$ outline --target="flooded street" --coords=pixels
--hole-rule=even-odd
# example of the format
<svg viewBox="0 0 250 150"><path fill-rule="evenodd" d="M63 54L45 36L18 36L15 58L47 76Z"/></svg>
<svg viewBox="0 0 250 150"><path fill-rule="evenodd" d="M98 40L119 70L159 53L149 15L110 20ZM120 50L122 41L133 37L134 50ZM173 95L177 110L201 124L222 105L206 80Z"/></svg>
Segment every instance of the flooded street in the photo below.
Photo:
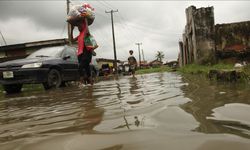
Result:
<svg viewBox="0 0 250 150"><path fill-rule="evenodd" d="M250 146L250 90L249 86L236 83L219 83L197 76L183 77L174 73L155 73L153 74L137 75L136 79L128 76L122 77L116 80L112 79L101 81L92 86L88 86L81 88L75 85L59 89L47 91L41 91L37 90L27 91L14 95L1 95L0 99L0 150L46 150L50 149L57 150L131 150L164 150L166 149L177 150L183 149L188 150L209 150L213 149L228 150L248 150Z"/></svg>

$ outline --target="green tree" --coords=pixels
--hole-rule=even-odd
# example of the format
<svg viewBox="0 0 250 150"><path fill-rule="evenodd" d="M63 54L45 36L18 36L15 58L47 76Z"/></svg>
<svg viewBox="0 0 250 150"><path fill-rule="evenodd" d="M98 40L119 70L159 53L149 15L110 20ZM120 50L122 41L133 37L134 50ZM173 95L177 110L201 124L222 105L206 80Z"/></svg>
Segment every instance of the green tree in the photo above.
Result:
<svg viewBox="0 0 250 150"><path fill-rule="evenodd" d="M164 55L162 51L157 51L156 58L158 60L161 62L162 62L162 60L164 57Z"/></svg>

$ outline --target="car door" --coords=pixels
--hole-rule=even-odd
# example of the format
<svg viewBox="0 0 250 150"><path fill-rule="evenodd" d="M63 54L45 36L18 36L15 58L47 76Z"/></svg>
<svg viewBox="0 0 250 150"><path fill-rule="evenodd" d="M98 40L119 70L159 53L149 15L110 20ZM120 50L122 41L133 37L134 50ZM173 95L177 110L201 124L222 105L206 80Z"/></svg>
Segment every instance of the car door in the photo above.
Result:
<svg viewBox="0 0 250 150"><path fill-rule="evenodd" d="M70 47L66 47L64 51L63 52L62 56L63 62L63 79L64 81L68 81L77 80L79 77L78 66L78 62L76 54L76 49Z"/></svg>

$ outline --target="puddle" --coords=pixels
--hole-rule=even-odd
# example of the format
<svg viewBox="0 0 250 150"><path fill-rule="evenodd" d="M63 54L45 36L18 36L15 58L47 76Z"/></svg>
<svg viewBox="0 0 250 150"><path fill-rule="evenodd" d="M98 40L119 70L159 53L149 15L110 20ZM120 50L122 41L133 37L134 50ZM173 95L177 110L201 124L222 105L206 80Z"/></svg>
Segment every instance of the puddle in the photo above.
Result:
<svg viewBox="0 0 250 150"><path fill-rule="evenodd" d="M218 140L224 143L232 142L237 143L239 149L250 144L249 139L249 117L247 116L250 112L249 107L250 101L248 100L250 96L249 88L234 84L213 83L203 78L195 77L183 77L174 73L153 73L155 74L138 75L134 78L126 76L118 79L109 79L99 82L92 86L88 86L81 88L74 85L59 89L47 91L25 91L22 93L10 96L2 96L0 102L0 142L1 150L14 149L26 150L31 149L71 149L75 150L80 149L144 149L195 149L204 148L204 143L208 142L217 143Z"/></svg>

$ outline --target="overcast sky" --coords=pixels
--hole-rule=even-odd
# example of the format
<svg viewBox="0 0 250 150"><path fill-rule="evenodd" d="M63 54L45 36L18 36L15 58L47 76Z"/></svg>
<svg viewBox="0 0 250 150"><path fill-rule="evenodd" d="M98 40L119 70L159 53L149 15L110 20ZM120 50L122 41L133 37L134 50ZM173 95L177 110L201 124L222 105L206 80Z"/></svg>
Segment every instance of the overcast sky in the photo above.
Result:
<svg viewBox="0 0 250 150"><path fill-rule="evenodd" d="M83 2L86 2L92 5L95 9L96 17L94 23L90 26L90 30L98 42L99 47L96 51L97 53L97 57L108 58L114 58L113 49L110 14L105 13L105 10L118 9L118 13L114 13L115 34L117 53L117 58L121 60L126 60L130 49L134 50L134 55L138 58L138 47L134 44L138 42L142 43L141 47L144 51L145 59L149 61L154 60L157 51L162 51L165 56L165 60L171 60L176 59L179 51L178 46L178 41L182 39L182 34L186 25L185 9L192 5L196 6L197 8L210 6L214 6L215 24L245 21L250 21L250 1L163 1L92 1L72 0L72 4L79 4ZM66 17L66 0L45 1L43 0L29 0L25 1L21 0L0 0L0 29L8 45L41 40L67 38ZM2 37L0 37L0 44L4 45ZM75 35L78 34L76 30Z"/></svg>

